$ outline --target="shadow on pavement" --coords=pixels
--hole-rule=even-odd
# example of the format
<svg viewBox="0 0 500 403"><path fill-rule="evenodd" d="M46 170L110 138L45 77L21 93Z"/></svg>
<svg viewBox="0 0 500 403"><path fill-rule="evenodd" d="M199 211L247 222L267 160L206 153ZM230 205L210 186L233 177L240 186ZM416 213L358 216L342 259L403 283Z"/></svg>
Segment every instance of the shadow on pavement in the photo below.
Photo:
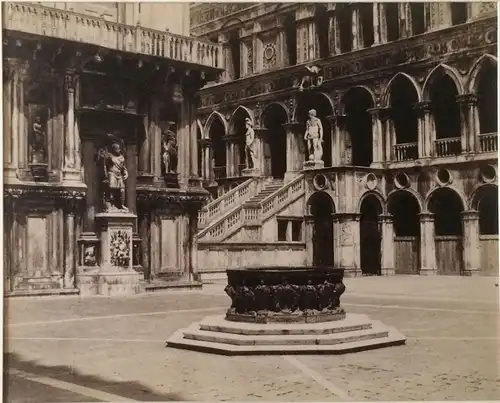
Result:
<svg viewBox="0 0 500 403"><path fill-rule="evenodd" d="M80 373L73 368L68 366L47 366L38 364L36 361L31 361L23 360L17 353L4 353L4 387L3 396L5 401L15 401L20 402L20 396L9 396L9 391L8 370L13 369L26 372L37 375L71 383L93 389L123 397L141 401L187 401L181 395L173 393L163 394L159 394L151 390L142 384L132 381L124 381L122 382L106 380L94 375L87 375ZM45 401L42 396L38 396L36 401L41 402ZM93 399L88 399L85 401L90 401Z"/></svg>

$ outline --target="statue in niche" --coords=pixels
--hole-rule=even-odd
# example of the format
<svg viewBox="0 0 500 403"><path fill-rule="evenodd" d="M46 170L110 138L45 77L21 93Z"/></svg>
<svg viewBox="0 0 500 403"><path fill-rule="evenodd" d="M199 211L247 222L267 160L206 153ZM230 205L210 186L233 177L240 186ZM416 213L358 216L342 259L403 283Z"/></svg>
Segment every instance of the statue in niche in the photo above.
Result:
<svg viewBox="0 0 500 403"><path fill-rule="evenodd" d="M306 123L306 129L304 137L305 142L306 140L309 159L309 161L321 161L323 154L323 149L322 145L323 141L323 127L320 119L316 116L317 114L315 109L312 109L308 112L309 118Z"/></svg>
<svg viewBox="0 0 500 403"><path fill-rule="evenodd" d="M40 115L36 116L32 125L32 139L31 143L32 161L34 163L44 163L46 159L45 158L45 139L46 133L44 129L44 125L42 125L42 121Z"/></svg>
<svg viewBox="0 0 500 403"><path fill-rule="evenodd" d="M253 169L258 168L257 163L257 146L255 137L255 133L250 119L246 117L245 122L246 131L245 134L245 144L246 166L247 169Z"/></svg>
<svg viewBox="0 0 500 403"><path fill-rule="evenodd" d="M308 72L307 74L303 76L298 88L299 91L303 91L305 89L311 89L319 87L323 84L324 79L322 75L320 75L321 67L314 65L310 66L304 66Z"/></svg>
<svg viewBox="0 0 500 403"><path fill-rule="evenodd" d="M178 157L177 151L177 147L176 134L172 130L168 129L162 133L162 157L163 167L165 174L177 173Z"/></svg>
<svg viewBox="0 0 500 403"><path fill-rule="evenodd" d="M98 161L102 164L103 176L103 193L104 208L106 212L113 211L118 211L127 212L129 211L125 204L125 182L128 178L128 171L125 163L125 159L122 153L123 144L120 140L116 139L110 143L110 147L105 147L98 151ZM108 138L114 139L114 136L108 134Z"/></svg>

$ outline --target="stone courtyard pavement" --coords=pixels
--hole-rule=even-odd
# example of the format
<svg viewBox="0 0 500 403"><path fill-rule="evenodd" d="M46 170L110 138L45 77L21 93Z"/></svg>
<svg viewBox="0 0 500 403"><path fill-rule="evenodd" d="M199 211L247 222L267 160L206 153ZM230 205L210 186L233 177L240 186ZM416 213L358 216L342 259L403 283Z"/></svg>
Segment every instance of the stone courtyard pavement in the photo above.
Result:
<svg viewBox="0 0 500 403"><path fill-rule="evenodd" d="M367 277L345 280L347 290L341 301L347 312L362 313L395 327L408 337L407 345L345 355L230 357L166 348L165 339L175 331L208 315L223 314L230 300L223 292L224 283L208 284L200 291L168 291L124 297L104 298L56 297L16 298L6 299L5 354L4 391L8 402L173 401L186 400L293 401L494 400L500 397L498 290L496 278L484 278L399 276L395 277Z"/></svg>

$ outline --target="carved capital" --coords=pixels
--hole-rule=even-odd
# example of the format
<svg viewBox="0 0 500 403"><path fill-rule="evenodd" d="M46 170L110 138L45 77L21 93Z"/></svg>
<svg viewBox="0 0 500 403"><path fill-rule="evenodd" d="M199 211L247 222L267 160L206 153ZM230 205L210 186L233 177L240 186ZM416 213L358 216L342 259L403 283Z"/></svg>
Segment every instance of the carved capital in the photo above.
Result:
<svg viewBox="0 0 500 403"><path fill-rule="evenodd" d="M415 104L414 109L423 113L427 113L431 111L432 110L432 106L430 102L426 101L422 101Z"/></svg>
<svg viewBox="0 0 500 403"><path fill-rule="evenodd" d="M67 93L68 92L74 92L76 88L78 82L78 78L77 74L73 71L69 70L65 72L64 81L64 87Z"/></svg>
<svg viewBox="0 0 500 403"><path fill-rule="evenodd" d="M461 94L456 97L458 103L460 103L466 105L476 105L478 101L477 96L474 94Z"/></svg>
<svg viewBox="0 0 500 403"><path fill-rule="evenodd" d="M420 220L420 222L434 222L434 214L429 212L418 213Z"/></svg>
<svg viewBox="0 0 500 403"><path fill-rule="evenodd" d="M479 211L471 210L467 211L465 211L461 212L462 220L465 221L472 221L479 220Z"/></svg>

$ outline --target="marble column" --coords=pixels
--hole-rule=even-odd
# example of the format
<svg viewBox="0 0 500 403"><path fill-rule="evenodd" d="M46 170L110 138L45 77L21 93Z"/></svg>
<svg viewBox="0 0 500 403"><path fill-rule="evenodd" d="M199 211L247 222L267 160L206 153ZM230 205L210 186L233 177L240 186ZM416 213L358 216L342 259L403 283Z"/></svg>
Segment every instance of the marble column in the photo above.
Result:
<svg viewBox="0 0 500 403"><path fill-rule="evenodd" d="M126 154L125 158L127 168L129 176L126 182L126 206L128 207L129 211L135 214L137 213L136 202L137 170L137 145L134 143L130 143L126 145ZM134 232L138 229L136 223L134 226Z"/></svg>
<svg viewBox="0 0 500 403"><path fill-rule="evenodd" d="M396 143L396 138L395 134L394 121L387 115L384 119L384 123L383 127L384 129L385 151L385 161L389 162L394 161L396 157L394 154L393 148Z"/></svg>
<svg viewBox="0 0 500 403"><path fill-rule="evenodd" d="M335 9L333 17L334 33L334 54L340 54L341 52L341 36L340 31L339 16L339 12L337 8L338 6L337 4Z"/></svg>
<svg viewBox="0 0 500 403"><path fill-rule="evenodd" d="M326 116L326 120L328 120L332 129L331 134L331 158L332 162L331 163L333 167L337 166L342 164L341 149L340 144L341 146L341 133L339 125L339 121L338 116L334 115Z"/></svg>
<svg viewBox="0 0 500 403"><path fill-rule="evenodd" d="M352 32L352 50L354 51L362 47L362 40L360 26L360 18L359 7L355 3L351 3L351 7L352 25L351 24Z"/></svg>
<svg viewBox="0 0 500 403"><path fill-rule="evenodd" d="M304 226L304 238L306 241L306 260L305 262L306 266L312 266L314 258L314 246L313 242L314 242L313 236L314 230L314 217L311 215L305 215L304 218L305 225Z"/></svg>
<svg viewBox="0 0 500 403"><path fill-rule="evenodd" d="M145 279L149 279L150 273L149 245L150 237L150 215L149 211L143 211L138 215L139 227L139 235L141 239L141 265L143 266L144 270Z"/></svg>
<svg viewBox="0 0 500 403"><path fill-rule="evenodd" d="M388 39L387 38L387 23L385 5L384 3L378 3L379 5L379 19L380 37L380 41L382 44L387 43Z"/></svg>
<svg viewBox="0 0 500 403"><path fill-rule="evenodd" d="M87 186L86 203L86 210L83 223L83 231L95 233L96 229L95 216L98 212L100 205L98 184L96 180L97 176L97 167L95 162L95 158L97 150L93 138L89 137L84 137L83 142L83 149L84 181Z"/></svg>
<svg viewBox="0 0 500 403"><path fill-rule="evenodd" d="M18 110L19 114L18 127L18 132L19 140L18 144L19 148L18 157L18 168L27 168L28 164L28 133L27 116L28 112L26 106L25 99L28 76L27 71L28 68L26 64L22 64L18 66L19 72L19 78L17 83L18 89Z"/></svg>
<svg viewBox="0 0 500 403"><path fill-rule="evenodd" d="M138 179L144 179L152 176L151 171L151 133L149 129L150 125L150 121L149 117L150 111L149 109L142 119L142 124L144 128L144 136L141 140L139 152L139 163L138 161L139 168L139 172Z"/></svg>
<svg viewBox="0 0 500 403"><path fill-rule="evenodd" d="M372 133L373 139L372 143L373 161L371 165L373 167L382 167L384 160L383 156L384 152L384 135L382 127L382 115L386 109L377 108L373 108L368 110L372 117Z"/></svg>
<svg viewBox="0 0 500 403"><path fill-rule="evenodd" d="M336 24L335 13L330 12L328 16L328 39L330 55L333 55L341 53L336 44Z"/></svg>
<svg viewBox="0 0 500 403"><path fill-rule="evenodd" d="M198 148L197 133L198 129L196 121L197 115L197 109L193 99L187 98L189 114L189 124L190 128L189 135L189 153L187 157L189 165L190 178L196 181L198 180Z"/></svg>
<svg viewBox="0 0 500 403"><path fill-rule="evenodd" d="M420 243L420 275L433 275L437 274L436 254L435 243L435 237L434 214L430 213L419 213L420 223L420 232L421 236Z"/></svg>
<svg viewBox="0 0 500 403"><path fill-rule="evenodd" d="M462 214L462 218L464 234L463 240L464 262L464 268L463 275L469 276L478 275L480 271L481 259L479 232L479 211L464 211Z"/></svg>
<svg viewBox="0 0 500 403"><path fill-rule="evenodd" d="M458 97L458 101L460 105L461 111L462 130L461 137L462 152L469 153L480 151L478 141L479 128L476 124L477 104L477 97L473 94L465 94Z"/></svg>
<svg viewBox="0 0 500 403"><path fill-rule="evenodd" d="M379 3L374 2L373 5L373 18L374 38L374 44L372 45L379 45L381 41L380 28L380 7Z"/></svg>
<svg viewBox="0 0 500 403"><path fill-rule="evenodd" d="M4 148L4 175L8 178L15 178L15 173L17 165L18 146L17 145L17 133L14 118L14 112L18 110L16 105L17 99L17 91L15 82L17 74L15 67L11 60L7 59L8 64L4 69L4 92L3 96L4 104L3 112ZM15 116L16 121L19 116Z"/></svg>
<svg viewBox="0 0 500 403"><path fill-rule="evenodd" d="M380 215L379 219L381 223L382 241L382 257L381 261L382 265L381 270L381 275L395 275L394 237L393 222L393 215Z"/></svg>
<svg viewBox="0 0 500 403"><path fill-rule="evenodd" d="M419 115L418 122L418 154L419 158L427 158L432 155L433 145L434 144L433 140L434 134L432 133L431 120L431 106L429 102L420 102L415 105Z"/></svg>
<svg viewBox="0 0 500 403"><path fill-rule="evenodd" d="M160 115L161 103L157 96L153 96L151 100L149 117L148 121L149 125L147 134L149 137L149 155L150 169L149 173L154 177L159 178L162 176L161 163L161 151L162 143L161 138ZM177 130L177 140L179 144L181 122L180 115ZM180 166L180 161L177 165Z"/></svg>
<svg viewBox="0 0 500 403"><path fill-rule="evenodd" d="M189 213L189 223L188 221L189 229L189 281L200 281L198 270L197 247L197 237L196 237L198 221L198 211L194 210Z"/></svg>

